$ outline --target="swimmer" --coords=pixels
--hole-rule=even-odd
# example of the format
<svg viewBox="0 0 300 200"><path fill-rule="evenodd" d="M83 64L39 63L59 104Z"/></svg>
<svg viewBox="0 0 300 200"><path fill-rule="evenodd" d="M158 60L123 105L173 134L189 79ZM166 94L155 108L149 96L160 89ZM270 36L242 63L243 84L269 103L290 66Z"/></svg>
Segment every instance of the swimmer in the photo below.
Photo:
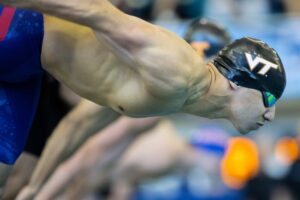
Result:
<svg viewBox="0 0 300 200"><path fill-rule="evenodd" d="M60 123L53 133L49 140L40 160L28 184L21 192L18 197L21 199L31 199L37 193L60 163L67 159L91 136L99 132L110 123L119 117L119 114L107 108L106 109L86 100L82 100ZM206 42L197 41L198 45L196 51L203 55L206 48L208 47ZM112 132L109 137L115 137ZM81 168L80 164L77 168ZM201 25L202 29L203 25Z"/></svg>
<svg viewBox="0 0 300 200"><path fill-rule="evenodd" d="M275 104L282 94L286 83L284 68L276 51L260 40L246 37L235 41L226 47L212 60L206 64L190 45L170 31L137 18L126 14L119 10L106 0L87 2L79 1L75 3L71 0L62 1L54 0L16 1L0 0L2 4L30 9L49 14L89 27L85 28L70 22L61 21L61 27L55 29L46 26L42 49L42 55L43 67L59 80L67 85L82 96L101 105L109 107L122 114L135 117L159 116L178 112L182 112L209 118L224 118L230 120L240 133L245 133L258 128L274 118L275 112Z"/></svg>
<svg viewBox="0 0 300 200"><path fill-rule="evenodd" d="M190 45L173 33L132 16L123 13L106 0L87 1L57 0L40 1L0 0L1 5L12 6L34 10L62 18L61 20L52 18L47 19L43 25L43 17L37 13L28 11L34 22L26 23L39 27L27 32L27 36L37 40L23 39L26 43L25 47L33 46L27 42L35 41L34 59L38 67L41 52L42 66L54 77L68 86L78 94L98 104L108 107L122 114L135 117L142 117L164 115L179 112L183 112L209 118L224 118L229 120L242 134L258 128L268 121L272 121L275 114L275 104L284 91L286 81L283 66L277 53L261 41L250 38L243 38L234 42L228 46L213 60L206 64ZM12 149L1 143L1 148L5 148L1 156L1 162L8 164L14 163L25 143L26 133L21 136L15 136L22 141ZM12 112L8 112L7 117L3 117L14 131L14 115L21 117L21 124L26 126L21 132L27 132L33 115L29 117ZM34 113L34 108L31 104L36 104L39 84L33 84L35 90L24 92L29 98L23 103L30 103L25 108L30 109L28 113ZM1 18L9 21L15 15L19 10L5 6L5 18ZM23 100L20 96L5 94L5 100L11 104L16 100ZM16 41L13 46L9 45L9 50L23 50ZM38 68L38 72L27 75L28 79L41 72ZM6 36L7 29L3 29L1 35ZM56 21L51 26L50 20ZM9 37L2 37L10 42ZM40 82L39 75L35 81ZM16 105L12 110L18 110ZM20 71L25 68L21 66Z"/></svg>

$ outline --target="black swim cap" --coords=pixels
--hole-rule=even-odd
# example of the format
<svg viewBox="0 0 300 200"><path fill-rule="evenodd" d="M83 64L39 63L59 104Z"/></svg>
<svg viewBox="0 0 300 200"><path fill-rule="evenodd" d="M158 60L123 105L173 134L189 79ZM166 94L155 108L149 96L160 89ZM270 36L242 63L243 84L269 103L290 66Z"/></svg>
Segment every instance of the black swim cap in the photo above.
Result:
<svg viewBox="0 0 300 200"><path fill-rule="evenodd" d="M276 98L274 104L282 95L286 85L286 77L284 68L280 58L276 51L268 46L267 44L262 41L248 37L244 37L233 42L222 49L214 59L213 63L220 72L228 79L236 84L244 87L258 90L262 92L264 96L264 103L268 107L273 106L266 102L269 97L269 101L274 101L274 97Z"/></svg>
<svg viewBox="0 0 300 200"><path fill-rule="evenodd" d="M210 47L209 49L204 50L205 55L208 57L214 56L223 48L228 44L231 42L231 37L229 33L224 26L223 26L219 24L202 18L198 18L198 19L193 20L190 24L184 36L184 39L189 43L200 41L204 41L209 43Z"/></svg>

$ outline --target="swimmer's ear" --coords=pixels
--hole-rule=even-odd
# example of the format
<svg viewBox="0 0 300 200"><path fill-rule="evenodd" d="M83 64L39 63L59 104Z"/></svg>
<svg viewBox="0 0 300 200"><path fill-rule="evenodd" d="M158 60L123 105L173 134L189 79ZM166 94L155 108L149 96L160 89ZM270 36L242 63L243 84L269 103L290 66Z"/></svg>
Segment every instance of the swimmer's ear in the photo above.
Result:
<svg viewBox="0 0 300 200"><path fill-rule="evenodd" d="M238 88L238 85L234 83L231 81L229 81L230 89L235 90L239 89Z"/></svg>

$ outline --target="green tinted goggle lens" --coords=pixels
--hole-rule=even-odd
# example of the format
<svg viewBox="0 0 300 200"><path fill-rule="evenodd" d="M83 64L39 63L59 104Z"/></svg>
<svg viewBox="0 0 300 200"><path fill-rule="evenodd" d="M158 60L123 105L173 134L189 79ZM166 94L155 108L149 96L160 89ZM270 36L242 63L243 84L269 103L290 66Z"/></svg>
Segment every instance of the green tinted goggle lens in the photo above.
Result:
<svg viewBox="0 0 300 200"><path fill-rule="evenodd" d="M264 105L267 107L271 107L275 105L277 101L276 97L272 94L268 92L263 92L263 97Z"/></svg>

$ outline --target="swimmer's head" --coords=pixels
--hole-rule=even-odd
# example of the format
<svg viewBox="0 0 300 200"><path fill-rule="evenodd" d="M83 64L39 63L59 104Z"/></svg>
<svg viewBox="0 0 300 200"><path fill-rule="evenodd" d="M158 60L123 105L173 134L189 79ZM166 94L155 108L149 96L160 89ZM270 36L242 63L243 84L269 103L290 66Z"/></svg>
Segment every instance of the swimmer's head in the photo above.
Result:
<svg viewBox="0 0 300 200"><path fill-rule="evenodd" d="M284 68L280 58L276 51L268 46L267 44L259 40L247 37L235 41L223 48L213 60L213 64L217 68L219 72L229 80L231 87L235 90L235 94L233 96L231 106L231 120L236 128L242 133L256 129L263 125L265 121L272 121L275 115L275 104L282 95L286 85L286 77Z"/></svg>
<svg viewBox="0 0 300 200"><path fill-rule="evenodd" d="M276 51L263 42L249 37L246 37L235 41L222 49L214 60L214 64L217 68L227 79L240 86L257 90L263 93L264 99L264 103L266 107L272 107L282 95L286 85L286 77L284 68L280 58Z"/></svg>

